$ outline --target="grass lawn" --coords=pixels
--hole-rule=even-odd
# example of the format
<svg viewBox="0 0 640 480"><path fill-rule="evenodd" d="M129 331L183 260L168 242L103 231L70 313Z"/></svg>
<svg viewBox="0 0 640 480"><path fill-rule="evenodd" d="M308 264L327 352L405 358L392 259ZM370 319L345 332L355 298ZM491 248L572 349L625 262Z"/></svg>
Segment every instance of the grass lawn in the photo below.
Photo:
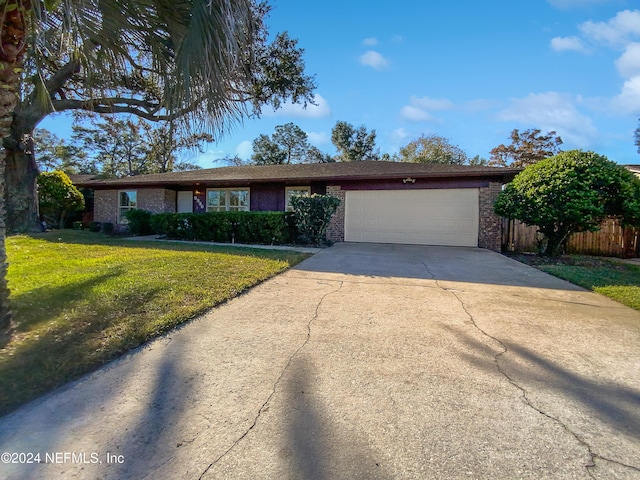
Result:
<svg viewBox="0 0 640 480"><path fill-rule="evenodd" d="M640 310L640 267L607 259L577 255L569 255L558 257L544 257L526 254L509 254L510 257L575 284L602 294L634 309Z"/></svg>
<svg viewBox="0 0 640 480"><path fill-rule="evenodd" d="M95 368L154 337L163 333L308 257L299 252L232 248L180 243L134 242L83 231L63 230L28 236L7 237L7 250L9 262L8 278L16 327L13 337L7 346L0 350L0 415Z"/></svg>

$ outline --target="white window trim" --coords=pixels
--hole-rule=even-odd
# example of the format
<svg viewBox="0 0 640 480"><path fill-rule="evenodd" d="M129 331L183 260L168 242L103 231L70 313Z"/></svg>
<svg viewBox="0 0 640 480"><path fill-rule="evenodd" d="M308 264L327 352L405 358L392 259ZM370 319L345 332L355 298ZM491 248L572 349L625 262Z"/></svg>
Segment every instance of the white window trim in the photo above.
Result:
<svg viewBox="0 0 640 480"><path fill-rule="evenodd" d="M138 203L138 199L137 190L118 190L117 197L117 209L118 207L117 216L117 224L128 224L128 220L122 213L123 209L131 210L139 208ZM121 198L121 193L130 193L135 191L136 197L136 205L132 207L133 206L124 206L120 204Z"/></svg>
<svg viewBox="0 0 640 480"><path fill-rule="evenodd" d="M231 188L209 188L206 190L205 203L205 209L207 212L214 211L221 211L219 210L209 210L208 199L208 195L210 191L225 191L225 211L250 211L251 207L250 198L251 193L249 187L233 187ZM246 210L240 210L236 209L232 210L230 208L230 191L247 191L247 201L248 205Z"/></svg>
<svg viewBox="0 0 640 480"><path fill-rule="evenodd" d="M307 192L310 197L311 193L311 187L309 186L289 186L285 187L285 211L292 211L292 208L290 204L290 199L289 192L292 191L299 191L303 190Z"/></svg>

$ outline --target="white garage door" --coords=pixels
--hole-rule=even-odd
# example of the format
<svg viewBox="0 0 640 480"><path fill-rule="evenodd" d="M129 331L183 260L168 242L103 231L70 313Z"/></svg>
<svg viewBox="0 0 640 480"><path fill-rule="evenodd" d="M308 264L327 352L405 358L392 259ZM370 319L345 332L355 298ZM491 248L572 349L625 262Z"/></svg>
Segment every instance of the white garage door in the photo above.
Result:
<svg viewBox="0 0 640 480"><path fill-rule="evenodd" d="M478 246L479 200L479 189L466 189L394 190L370 191L347 191L345 203L345 241L360 242L395 243L458 246Z"/></svg>

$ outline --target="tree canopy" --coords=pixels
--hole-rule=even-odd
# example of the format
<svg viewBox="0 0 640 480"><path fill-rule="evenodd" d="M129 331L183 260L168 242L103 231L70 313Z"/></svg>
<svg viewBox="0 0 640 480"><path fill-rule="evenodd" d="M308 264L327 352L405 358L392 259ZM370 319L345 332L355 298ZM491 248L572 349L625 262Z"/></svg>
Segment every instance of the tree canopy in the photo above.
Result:
<svg viewBox="0 0 640 480"><path fill-rule="evenodd" d="M279 125L275 127L275 131L272 137L262 134L253 141L253 149L252 162L255 164L284 164L299 163L305 160L310 147L307 134L298 126L290 122L283 125Z"/></svg>
<svg viewBox="0 0 640 480"><path fill-rule="evenodd" d="M67 142L45 129L35 129L33 135L33 140L37 164L40 172L49 172L59 170L68 174L81 173L86 157L84 151L76 145Z"/></svg>
<svg viewBox="0 0 640 480"><path fill-rule="evenodd" d="M74 173L90 173L105 178L123 177L144 174L197 169L201 168L181 157L181 152L197 150L203 152L202 143L213 140L212 136L206 133L192 134L182 131L175 131L168 124L153 125L139 118L122 118L106 115L99 118L93 116L89 124L74 123L71 147L76 151L82 152L82 157L73 161ZM36 152L45 147L36 143Z"/></svg>
<svg viewBox="0 0 640 480"><path fill-rule="evenodd" d="M561 152L560 145L564 144L560 136L556 136L556 131L550 131L545 135L541 134L541 130L537 129L529 129L522 132L515 128L510 135L512 144L508 145L502 144L491 150L490 165L499 166L508 166L519 168L528 166L534 164L539 161L553 156Z"/></svg>
<svg viewBox="0 0 640 480"><path fill-rule="evenodd" d="M449 139L433 134L422 135L417 139L412 141L404 147L400 149L399 154L400 160L404 162L425 163L458 164L461 165L467 163L468 157L466 153L458 146L451 143Z"/></svg>
<svg viewBox="0 0 640 480"><path fill-rule="evenodd" d="M547 242L543 254L554 255L561 253L571 234L575 232L597 230L604 219L610 216L619 218L625 223L636 225L640 224L640 181L631 172L596 153L571 150L540 161L524 169L499 195L494 205L495 212L499 215L520 220L526 224L536 226Z"/></svg>
<svg viewBox="0 0 640 480"><path fill-rule="evenodd" d="M338 121L332 130L331 140L338 151L338 155L336 159L339 161L357 161L378 160L380 156L379 149L375 147L376 135L375 129L369 133L364 125L356 128L350 123L343 121Z"/></svg>

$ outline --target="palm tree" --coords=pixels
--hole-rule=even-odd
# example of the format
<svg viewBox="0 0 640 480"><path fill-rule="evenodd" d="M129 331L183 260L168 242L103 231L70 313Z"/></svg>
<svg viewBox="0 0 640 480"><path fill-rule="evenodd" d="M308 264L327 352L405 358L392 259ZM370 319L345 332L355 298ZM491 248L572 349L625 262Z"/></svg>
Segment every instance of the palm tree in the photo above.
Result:
<svg viewBox="0 0 640 480"><path fill-rule="evenodd" d="M284 34L276 39L288 48L283 60L298 68L297 83L280 82L277 73L283 70L266 44L267 34L263 20L269 9L266 3L244 0L0 0L0 131L4 144L0 152L0 334L10 328L11 321L6 280L6 254L4 246L7 229L6 205L12 214L21 208L29 212L24 229L34 224L35 180L38 171L29 144L30 135L37 124L49 113L73 109L88 110L100 113L128 113L152 120L176 121L187 131L190 127L219 134L249 113L247 101L254 102L254 109L270 101L277 106L286 96L306 102L312 98L313 80L303 75L302 51ZM13 216L9 218L11 226L16 223Z"/></svg>

